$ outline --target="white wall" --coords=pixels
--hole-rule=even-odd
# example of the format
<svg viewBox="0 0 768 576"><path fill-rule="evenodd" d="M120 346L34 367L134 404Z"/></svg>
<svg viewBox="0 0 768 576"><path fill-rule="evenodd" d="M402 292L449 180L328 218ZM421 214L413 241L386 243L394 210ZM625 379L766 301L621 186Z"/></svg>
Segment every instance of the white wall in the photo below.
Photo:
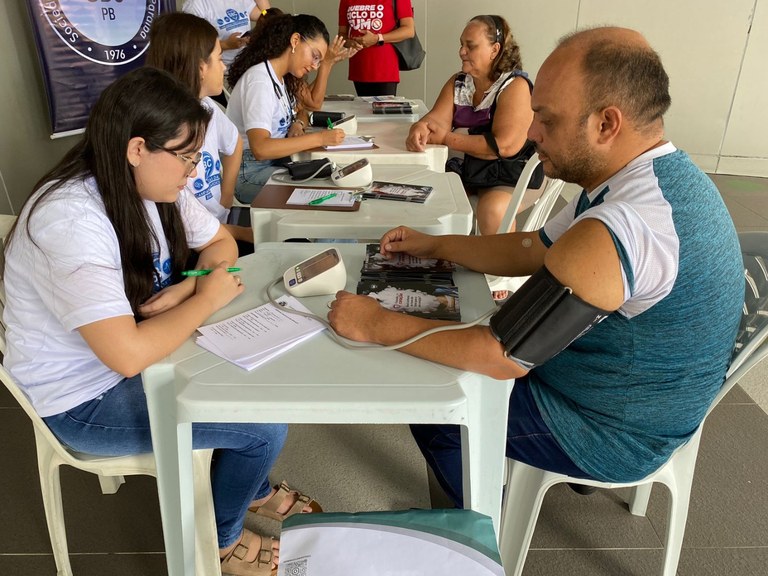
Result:
<svg viewBox="0 0 768 576"><path fill-rule="evenodd" d="M475 14L496 13L507 18L520 44L525 68L533 76L560 36L578 27L611 23L641 30L661 55L671 79L673 105L666 118L668 138L688 152L706 171L768 177L768 68L768 0L643 0L525 0L413 0L417 32L428 54L421 70L403 73L399 93L432 104L447 78L458 69L458 37L466 22ZM74 137L51 141L44 90L24 0L3 0L0 4L0 102L0 169L9 193L0 195L0 213L15 213L41 175L56 162L75 141ZM290 13L315 13L326 23L332 35L337 31L338 0L272 0L272 4ZM333 69L328 92L354 92L347 78L347 63L341 63Z"/></svg>
<svg viewBox="0 0 768 576"><path fill-rule="evenodd" d="M458 69L458 38L466 22L476 14L498 13L508 20L520 45L525 69L535 78L536 72L560 36L577 28L605 24L614 24L633 28L642 32L661 56L671 80L672 107L666 117L667 136L678 146L686 150L702 168L709 172L768 176L768 65L764 56L768 51L768 0L674 0L648 0L641 2L626 0L544 0L537 2L518 0L413 0L419 36L427 52L426 64L418 71L403 73L399 94L422 99L431 105L448 77ZM336 0L275 0L273 4L294 12L313 12L324 20L332 34L336 31L337 5ZM342 63L333 70L328 92L354 92L346 78L346 65Z"/></svg>

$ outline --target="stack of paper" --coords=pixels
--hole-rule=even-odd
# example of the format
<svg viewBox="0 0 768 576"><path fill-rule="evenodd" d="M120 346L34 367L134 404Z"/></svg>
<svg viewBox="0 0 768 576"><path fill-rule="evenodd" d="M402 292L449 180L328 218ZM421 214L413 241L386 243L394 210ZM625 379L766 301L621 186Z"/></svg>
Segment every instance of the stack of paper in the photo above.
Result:
<svg viewBox="0 0 768 576"><path fill-rule="evenodd" d="M326 150L360 149L371 148L374 146L374 142L361 136L347 135L341 143L337 145L327 145L323 147Z"/></svg>
<svg viewBox="0 0 768 576"><path fill-rule="evenodd" d="M323 330L324 326L314 319L288 313L270 304L266 304L220 322L198 328L201 335L196 339L196 343L205 349L249 371L264 363ZM297 299L291 296L283 296L276 301L282 306L286 306L302 312L310 313Z"/></svg>
<svg viewBox="0 0 768 576"><path fill-rule="evenodd" d="M353 193L347 190L333 189L307 188L295 188L286 202L289 205L306 205L328 207L349 207L353 206L357 198Z"/></svg>

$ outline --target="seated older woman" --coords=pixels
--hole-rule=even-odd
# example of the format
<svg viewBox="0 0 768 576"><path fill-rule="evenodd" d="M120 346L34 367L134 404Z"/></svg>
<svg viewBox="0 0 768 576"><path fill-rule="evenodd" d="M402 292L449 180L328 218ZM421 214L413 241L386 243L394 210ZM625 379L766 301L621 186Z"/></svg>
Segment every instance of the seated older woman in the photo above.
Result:
<svg viewBox="0 0 768 576"><path fill-rule="evenodd" d="M412 125L406 143L408 150L421 151L426 144L444 144L454 151L480 159L493 160L499 157L507 158L519 155L520 170L533 151L527 142L527 131L532 120L531 99L532 84L522 67L519 47L512 35L508 24L502 17L494 15L480 15L471 19L461 33L459 54L462 64L461 71L450 78L441 91L434 106L421 120ZM512 181L491 183L486 187L477 187L463 178L468 192L478 194L476 216L480 233L484 235L496 233L509 203L516 178ZM461 159L451 157L447 167L461 173ZM488 143L494 139L498 147L498 156ZM490 132L484 136L484 129Z"/></svg>

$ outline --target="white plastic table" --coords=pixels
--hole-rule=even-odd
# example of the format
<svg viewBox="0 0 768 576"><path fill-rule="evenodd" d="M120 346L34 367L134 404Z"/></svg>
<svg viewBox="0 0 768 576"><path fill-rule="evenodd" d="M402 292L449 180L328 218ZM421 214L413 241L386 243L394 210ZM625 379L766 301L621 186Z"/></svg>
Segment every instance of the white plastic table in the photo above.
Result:
<svg viewBox="0 0 768 576"><path fill-rule="evenodd" d="M412 103L412 114L373 114L371 103L364 101L360 96L351 101L333 101L325 100L320 110L328 112L342 112L346 115L355 115L357 119L358 123L377 122L385 119L406 124L410 124L416 122L429 111L422 100L405 98Z"/></svg>
<svg viewBox="0 0 768 576"><path fill-rule="evenodd" d="M418 165L425 166L434 171L443 172L448 158L448 148L443 145L427 145L423 152L408 151L405 146L411 123L392 119L393 115L387 116L377 115L375 120L358 124L356 135L373 137L376 148L369 148L328 151L320 148L302 152L292 155L293 160L307 160L327 157L341 166L349 164L361 158L367 158L371 164Z"/></svg>
<svg viewBox="0 0 768 576"><path fill-rule="evenodd" d="M396 351L354 351L343 348L322 333L249 373L198 347L191 338L170 356L143 371L158 477L158 488L169 576L194 576L194 498L192 481L191 422L379 423L454 423L462 426L465 507L491 516L498 534L505 454L507 407L513 381L502 381L424 361ZM264 288L287 268L321 250L318 245L277 243L258 246L255 253L239 260L247 292L210 319L214 322L264 303ZM483 275L460 270L456 275L463 319L472 320L494 306ZM363 258L364 245L338 245L348 271L347 289L354 292ZM326 315L329 296L303 298L303 303L317 314Z"/></svg>
<svg viewBox="0 0 768 576"><path fill-rule="evenodd" d="M278 208L250 208L251 222L255 246L264 242L281 241L291 238L323 238L368 239L378 240L385 232L399 225L406 225L420 231L432 234L470 234L473 222L473 211L459 177L456 173L433 172L421 166L403 166L373 165L374 180L427 185L434 187L425 204L376 199L363 199L359 211L349 212L322 210L298 210ZM306 182L306 186L333 186L328 179Z"/></svg>

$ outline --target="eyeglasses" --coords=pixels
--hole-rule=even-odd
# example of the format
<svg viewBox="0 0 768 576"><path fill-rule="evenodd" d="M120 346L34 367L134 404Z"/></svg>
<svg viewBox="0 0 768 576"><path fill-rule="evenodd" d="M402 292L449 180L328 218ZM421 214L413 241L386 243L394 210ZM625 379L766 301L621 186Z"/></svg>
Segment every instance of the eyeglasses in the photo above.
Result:
<svg viewBox="0 0 768 576"><path fill-rule="evenodd" d="M189 165L186 173L187 177L196 167L202 159L202 152L197 152L194 156L190 156L186 154L182 154L175 151L164 148L160 148L165 152L175 156L184 163Z"/></svg>
<svg viewBox="0 0 768 576"><path fill-rule="evenodd" d="M300 35L302 41L308 44L312 51L312 59L313 57L312 65L316 67L323 59L321 52L310 43L307 38L302 35Z"/></svg>

